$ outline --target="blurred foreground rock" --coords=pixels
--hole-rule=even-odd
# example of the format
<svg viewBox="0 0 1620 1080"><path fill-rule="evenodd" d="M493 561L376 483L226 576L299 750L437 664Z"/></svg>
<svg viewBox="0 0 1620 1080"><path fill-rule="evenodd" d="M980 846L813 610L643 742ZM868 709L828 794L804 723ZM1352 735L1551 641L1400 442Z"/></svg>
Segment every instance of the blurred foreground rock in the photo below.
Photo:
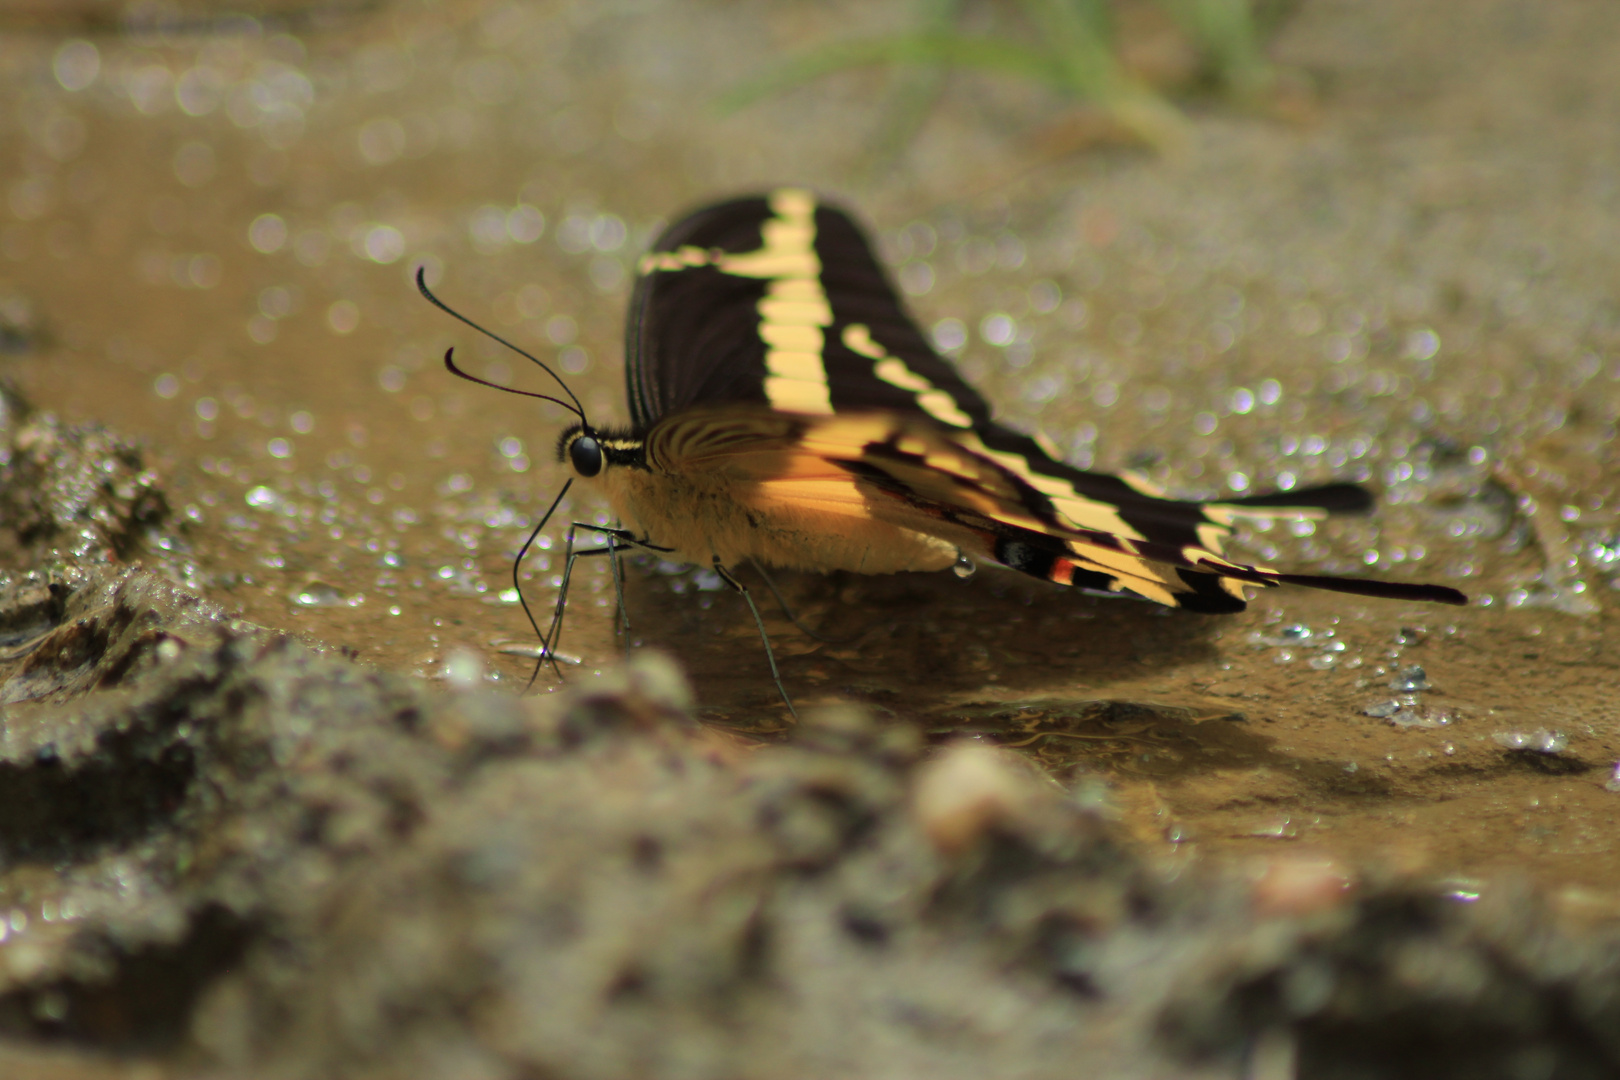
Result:
<svg viewBox="0 0 1620 1080"><path fill-rule="evenodd" d="M1351 894L1272 887L1269 906L1248 881L1158 875L1118 844L1105 817L982 749L929 753L905 730L876 727L856 711L821 714L788 745L748 751L717 740L686 720L680 676L657 655L527 701L481 689L445 694L230 620L171 584L135 570L6 578L0 623L35 635L0 667L0 1027L4 1075L339 1077L1241 1076L1295 1060L1305 1076L1610 1076L1620 1067L1620 952L1613 941L1574 941L1542 921L1531 898L1502 895L1467 906L1393 886Z"/></svg>

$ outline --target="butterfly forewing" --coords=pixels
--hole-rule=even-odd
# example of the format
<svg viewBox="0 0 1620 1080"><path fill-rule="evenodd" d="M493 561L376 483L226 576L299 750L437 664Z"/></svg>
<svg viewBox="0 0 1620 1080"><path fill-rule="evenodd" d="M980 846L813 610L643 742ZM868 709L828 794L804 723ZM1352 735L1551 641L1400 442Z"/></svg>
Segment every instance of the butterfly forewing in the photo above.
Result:
<svg viewBox="0 0 1620 1080"><path fill-rule="evenodd" d="M758 306L768 286L767 280L726 273L711 261L715 253L758 251L762 243L762 224L772 216L766 199L754 197L726 203L695 212L667 230L643 261L629 310L626 343L627 395L633 423L643 431L661 418L700 404L746 403L769 406L762 390L765 348L758 332ZM650 269L656 256L684 250L703 251L711 260L675 271Z"/></svg>

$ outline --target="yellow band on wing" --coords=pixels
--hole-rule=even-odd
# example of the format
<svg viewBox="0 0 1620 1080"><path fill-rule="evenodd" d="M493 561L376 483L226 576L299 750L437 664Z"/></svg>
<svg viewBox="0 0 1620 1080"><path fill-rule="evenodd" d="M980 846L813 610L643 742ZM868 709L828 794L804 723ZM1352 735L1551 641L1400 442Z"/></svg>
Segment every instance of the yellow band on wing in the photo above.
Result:
<svg viewBox="0 0 1620 1080"><path fill-rule="evenodd" d="M788 412L822 414L833 413L824 359L825 328L833 323L831 305L820 280L821 264L816 251L815 198L809 191L785 188L770 195L771 218L761 225L762 247L750 252L729 252L688 247L646 255L638 265L643 274L711 266L729 275L768 280L766 294L758 303L759 333L766 345L764 391L773 408Z"/></svg>
<svg viewBox="0 0 1620 1080"><path fill-rule="evenodd" d="M935 387L931 381L914 371L899 358L891 356L882 345L873 339L868 328L862 324L854 324L845 328L842 337L843 344L854 352L877 361L873 369L876 376L889 384L914 394L917 405L933 418L952 427L971 428L973 421L948 393Z"/></svg>

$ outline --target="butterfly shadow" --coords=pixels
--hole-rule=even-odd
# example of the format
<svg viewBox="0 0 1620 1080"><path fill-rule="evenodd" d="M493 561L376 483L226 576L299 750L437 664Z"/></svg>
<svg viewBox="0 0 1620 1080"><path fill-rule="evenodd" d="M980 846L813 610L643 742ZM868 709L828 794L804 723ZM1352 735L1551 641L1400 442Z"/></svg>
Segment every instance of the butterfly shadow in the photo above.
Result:
<svg viewBox="0 0 1620 1080"><path fill-rule="evenodd" d="M756 572L741 575L760 607L784 684L799 706L853 700L906 719L940 721L966 698L1104 697L1128 684L1212 659L1217 620L1128 599L1093 596L987 570L964 581L949 573L872 575L771 573L794 617L792 622ZM764 735L785 729L789 721L769 672L757 629L742 597L729 591L703 591L702 579L662 577L629 569L625 599L635 644L659 648L675 656L692 678L705 720Z"/></svg>
<svg viewBox="0 0 1620 1080"><path fill-rule="evenodd" d="M756 596L785 684L801 710L843 701L862 704L885 721L914 724L930 742L969 738L1018 750L1064 783L1101 772L1124 784L1154 784L1220 773L1289 775L1323 797L1357 799L1385 794L1383 783L1370 775L1345 773L1341 761L1291 752L1262 724L1233 707L1234 699L1210 696L1199 690L1222 655L1215 636L1233 631L1234 622L1127 599L1089 595L985 569L967 581L944 574L855 575L771 574L802 629L788 619L764 582L750 571L740 575ZM794 723L775 689L753 619L743 599L704 573L660 574L649 565L627 567L626 602L635 647L655 647L677 658L694 685L701 719L745 738L772 740L790 732ZM611 650L615 645L604 635L598 647Z"/></svg>

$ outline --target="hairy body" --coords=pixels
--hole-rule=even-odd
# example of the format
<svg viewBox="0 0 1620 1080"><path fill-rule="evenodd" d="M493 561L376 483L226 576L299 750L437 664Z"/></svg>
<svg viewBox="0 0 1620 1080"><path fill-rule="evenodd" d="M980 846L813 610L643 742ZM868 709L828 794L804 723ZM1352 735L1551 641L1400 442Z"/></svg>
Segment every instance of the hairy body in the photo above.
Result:
<svg viewBox="0 0 1620 1080"><path fill-rule="evenodd" d="M864 486L857 478L823 460L799 459L797 468L768 479L750 474L759 471L760 457L728 454L670 460L648 449L645 465L609 467L585 481L603 494L627 531L675 561L732 567L750 559L776 567L826 572L844 570L867 574L939 570L951 566L959 556L956 544L883 519L891 514L893 498Z"/></svg>

